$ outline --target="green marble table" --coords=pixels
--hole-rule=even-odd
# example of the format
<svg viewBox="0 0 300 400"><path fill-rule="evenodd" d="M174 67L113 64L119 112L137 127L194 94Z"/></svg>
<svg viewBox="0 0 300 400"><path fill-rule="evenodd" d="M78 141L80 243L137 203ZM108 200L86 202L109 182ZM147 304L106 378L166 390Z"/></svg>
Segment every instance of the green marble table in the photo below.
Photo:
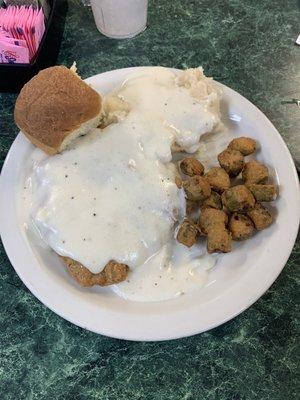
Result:
<svg viewBox="0 0 300 400"><path fill-rule="evenodd" d="M299 284L300 249L298 241L282 274L262 298L240 316L222 326L204 334L175 341L156 343L141 343L116 340L94 334L72 325L56 315L40 303L24 286L12 268L2 247L0 247L0 400L98 399L103 400L283 400L299 400L300 385L299 370L300 355ZM99 34L95 27L90 9L84 8L78 0L71 0L69 6L58 63L69 65L76 59L81 76L85 77L111 69L139 65L162 65L180 68L202 65L207 73L238 91L256 104L271 120L285 139L298 166L300 166L300 108L295 104L286 103L300 97L300 48L294 44L300 30L299 2L292 0L150 0L148 29L136 38L123 41L110 40ZM17 132L13 122L13 107L16 95L2 94L0 101L0 153L1 165Z"/></svg>

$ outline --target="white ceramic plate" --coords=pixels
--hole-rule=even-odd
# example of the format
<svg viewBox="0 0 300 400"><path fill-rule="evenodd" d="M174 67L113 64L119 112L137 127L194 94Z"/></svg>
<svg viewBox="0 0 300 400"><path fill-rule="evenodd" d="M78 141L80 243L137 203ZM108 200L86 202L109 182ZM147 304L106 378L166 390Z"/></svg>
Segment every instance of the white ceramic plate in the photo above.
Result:
<svg viewBox="0 0 300 400"><path fill-rule="evenodd" d="M163 303L135 303L119 298L108 289L96 288L85 289L78 286L67 273L57 256L28 236L23 228L19 208L20 189L24 181L24 167L34 148L22 134L18 135L9 152L2 170L1 178L0 219L1 236L8 256L18 275L33 294L50 309L67 320L86 329L105 335L118 338L134 340L163 340L184 337L205 331L217 326L233 318L251 305L269 288L283 268L290 254L296 237L299 221L299 208L300 200L297 174L290 154L280 135L268 119L252 104L239 94L220 83L223 93L222 108L224 121L233 135L238 136L247 134L257 139L264 152L257 157L273 167L273 175L280 187L280 196L276 203L277 216L275 224L265 231L257 234L250 240L244 243L239 243L231 254L221 256L217 266L211 271L208 284L196 292ZM87 81L103 94L121 83L125 78L138 68L128 68L109 72L91 77Z"/></svg>

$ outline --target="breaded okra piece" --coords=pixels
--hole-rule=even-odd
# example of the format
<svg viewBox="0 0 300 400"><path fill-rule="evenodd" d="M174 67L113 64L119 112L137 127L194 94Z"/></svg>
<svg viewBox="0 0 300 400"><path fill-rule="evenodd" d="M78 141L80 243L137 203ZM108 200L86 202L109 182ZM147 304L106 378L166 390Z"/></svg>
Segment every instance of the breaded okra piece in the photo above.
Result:
<svg viewBox="0 0 300 400"><path fill-rule="evenodd" d="M231 212L246 212L255 206L255 199L249 189L244 185L237 185L225 191L222 195L222 200L223 206Z"/></svg>
<svg viewBox="0 0 300 400"><path fill-rule="evenodd" d="M250 218L242 214L236 213L234 213L231 217L229 223L229 229L231 233L232 237L232 239L237 241L244 240L245 240L251 237L254 231L254 226Z"/></svg>
<svg viewBox="0 0 300 400"><path fill-rule="evenodd" d="M255 226L255 227L258 231L263 230L269 227L272 223L274 219L273 217L268 210L259 203L256 203L255 207L247 213L247 214L253 222Z"/></svg>
<svg viewBox="0 0 300 400"><path fill-rule="evenodd" d="M269 177L268 168L263 164L257 161L253 160L245 164L242 174L243 181L244 181L246 185L253 184L263 184L267 183Z"/></svg>
<svg viewBox="0 0 300 400"><path fill-rule="evenodd" d="M228 174L223 168L219 167L212 167L205 175L205 177L208 181L212 189L213 190L217 192L222 193L222 192L230 187L230 178Z"/></svg>
<svg viewBox="0 0 300 400"><path fill-rule="evenodd" d="M223 211L208 207L201 210L201 213L199 219L198 224L201 230L204 234L208 234L209 230L213 229L214 228L225 228L226 225L228 221L228 217L226 213Z"/></svg>
<svg viewBox="0 0 300 400"><path fill-rule="evenodd" d="M211 192L211 188L208 182L204 177L198 175L194 175L196 176L191 177L184 181L183 182L183 187L185 191L186 195L187 198L193 201L196 201L201 202L208 198L210 196Z"/></svg>
<svg viewBox="0 0 300 400"><path fill-rule="evenodd" d="M207 237L207 249L209 253L218 252L227 253L231 251L231 243L232 241L231 236L227 229L219 227L209 230Z"/></svg>
<svg viewBox="0 0 300 400"><path fill-rule="evenodd" d="M247 188L251 191L255 198L258 202L268 202L272 201L276 199L277 191L276 187L275 185L267 184L264 185L260 184L246 184Z"/></svg>
<svg viewBox="0 0 300 400"><path fill-rule="evenodd" d="M193 157L186 157L180 162L179 166L182 173L191 177L195 175L203 175L204 171L204 167L201 163L200 161Z"/></svg>
<svg viewBox="0 0 300 400"><path fill-rule="evenodd" d="M246 137L240 137L235 139L234 139L229 143L228 148L231 149L239 151L242 155L246 156L252 154L256 149L256 142L254 139Z"/></svg>
<svg viewBox="0 0 300 400"><path fill-rule="evenodd" d="M182 244L188 247L190 247L194 245L197 241L197 239L200 233L200 230L196 224L195 225L192 221L185 219L179 228L177 235L177 241Z"/></svg>
<svg viewBox="0 0 300 400"><path fill-rule="evenodd" d="M244 157L239 151L231 149L226 149L218 155L218 160L220 165L229 175L234 177L238 175L242 170L244 166Z"/></svg>
<svg viewBox="0 0 300 400"><path fill-rule="evenodd" d="M205 200L204 201L201 206L202 208L209 207L221 210L222 208L221 196L217 193L213 191L212 190L210 197L209 197Z"/></svg>

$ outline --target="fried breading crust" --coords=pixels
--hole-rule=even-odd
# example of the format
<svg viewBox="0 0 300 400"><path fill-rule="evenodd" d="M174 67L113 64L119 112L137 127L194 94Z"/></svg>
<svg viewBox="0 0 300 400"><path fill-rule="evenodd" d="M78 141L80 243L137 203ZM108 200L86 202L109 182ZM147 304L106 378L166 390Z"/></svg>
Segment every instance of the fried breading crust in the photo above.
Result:
<svg viewBox="0 0 300 400"><path fill-rule="evenodd" d="M84 287L88 287L96 285L102 286L106 286L119 283L125 280L128 274L129 268L128 266L124 264L118 263L112 260L108 262L104 269L99 273L95 274L91 272L85 267L80 263L68 257L61 256L61 258L67 267L70 274L80 285Z"/></svg>

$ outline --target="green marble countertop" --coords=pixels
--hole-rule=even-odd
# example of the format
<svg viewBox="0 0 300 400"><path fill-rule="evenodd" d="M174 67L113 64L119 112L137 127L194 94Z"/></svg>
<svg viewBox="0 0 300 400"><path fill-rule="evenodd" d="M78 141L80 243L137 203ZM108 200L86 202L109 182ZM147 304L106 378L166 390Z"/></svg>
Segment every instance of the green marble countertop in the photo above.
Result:
<svg viewBox="0 0 300 400"><path fill-rule="evenodd" d="M226 324L207 333L175 341L155 343L141 343L116 340L94 334L72 325L56 315L40 303L24 286L12 268L2 247L0 247L0 398L4 400L94 399L107 400L261 400L299 400L300 385L299 372L300 356L299 283L300 249L298 240L288 262L281 275L264 296L245 312ZM180 68L202 65L207 73L236 90L256 104L272 121L284 138L294 157L296 164L300 167L300 109L297 105L283 103L300 97L300 48L294 44L300 30L299 2L295 0L159 0L150 0L148 29L136 38L123 41L116 41L104 37L96 30L90 8L84 8L78 0L70 0L58 63L69 65L76 59L80 75L85 77L111 69L140 65L162 65ZM3 94L0 99L0 152L1 166L17 131L12 118L15 95Z"/></svg>

